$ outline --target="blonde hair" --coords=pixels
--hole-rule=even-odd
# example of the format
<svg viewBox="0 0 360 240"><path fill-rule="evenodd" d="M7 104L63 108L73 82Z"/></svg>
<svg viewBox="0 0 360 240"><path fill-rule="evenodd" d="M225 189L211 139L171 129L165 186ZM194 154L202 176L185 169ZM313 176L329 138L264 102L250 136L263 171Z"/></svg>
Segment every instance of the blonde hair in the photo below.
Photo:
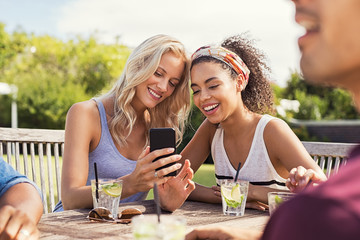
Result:
<svg viewBox="0 0 360 240"><path fill-rule="evenodd" d="M149 142L148 135L148 129L156 127L171 127L175 129L178 145L182 140L185 124L189 112L190 106L189 71L189 60L183 44L171 37L166 35L156 35L146 40L133 50L128 59L122 74L110 91L102 97L114 97L114 115L109 122L109 127L111 134L117 143L121 146L127 146L127 138L131 133L136 120L136 114L131 104L136 92L136 87L145 81L154 74L158 67L162 56L166 53L171 52L183 60L185 65L184 70L179 83L172 94L154 107L145 111L146 127L146 146Z"/></svg>

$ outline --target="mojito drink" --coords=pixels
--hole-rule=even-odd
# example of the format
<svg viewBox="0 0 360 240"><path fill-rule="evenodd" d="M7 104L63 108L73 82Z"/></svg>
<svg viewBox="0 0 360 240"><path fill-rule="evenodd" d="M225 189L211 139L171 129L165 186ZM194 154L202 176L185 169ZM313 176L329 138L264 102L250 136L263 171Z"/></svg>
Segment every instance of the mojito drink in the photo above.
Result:
<svg viewBox="0 0 360 240"><path fill-rule="evenodd" d="M288 200L294 196L294 193L286 192L269 192L268 195L268 199L269 211L270 215L273 214L276 209L284 202Z"/></svg>
<svg viewBox="0 0 360 240"><path fill-rule="evenodd" d="M122 180L114 179L99 179L98 184L98 197L97 199L96 192L96 180L91 180L92 193L93 201L93 206L94 208L101 207L107 208L111 213L113 218L116 219L118 218L118 210L122 189Z"/></svg>
<svg viewBox="0 0 360 240"><path fill-rule="evenodd" d="M142 215L133 217L132 226L133 236L135 240L182 240L185 238L186 228L186 224L185 219L181 218L177 216L167 215L161 215L160 222L159 224L158 220L157 215Z"/></svg>
<svg viewBox="0 0 360 240"><path fill-rule="evenodd" d="M224 215L242 216L244 215L247 196L248 192L248 188L249 182L240 180L236 182L232 180L222 180L220 184L221 184L221 191L223 211Z"/></svg>

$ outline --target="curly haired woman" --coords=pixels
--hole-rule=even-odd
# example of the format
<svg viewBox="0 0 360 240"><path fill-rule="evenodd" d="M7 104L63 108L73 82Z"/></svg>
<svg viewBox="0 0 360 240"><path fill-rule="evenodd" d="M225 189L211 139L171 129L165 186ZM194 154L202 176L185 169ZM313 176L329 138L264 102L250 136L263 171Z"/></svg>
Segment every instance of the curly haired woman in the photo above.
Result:
<svg viewBox="0 0 360 240"><path fill-rule="evenodd" d="M220 179L233 179L236 173L237 167L241 162L239 178L250 181L250 185L247 206L265 210L267 201L267 191L288 191L286 183L290 170L300 165L317 172L322 178L327 179L321 170L309 155L303 145L285 122L267 114L273 112L273 99L271 87L267 77L269 69L266 65L264 55L252 46L252 42L242 35L230 37L222 42L221 46L207 46L199 49L192 55L191 74L191 87L193 91L193 102L199 108L206 118L182 153L183 158L190 159L192 168L195 172L206 159L210 152L214 161L216 179L218 184ZM221 202L219 187L208 188L198 185L189 198L193 200L212 202Z"/></svg>

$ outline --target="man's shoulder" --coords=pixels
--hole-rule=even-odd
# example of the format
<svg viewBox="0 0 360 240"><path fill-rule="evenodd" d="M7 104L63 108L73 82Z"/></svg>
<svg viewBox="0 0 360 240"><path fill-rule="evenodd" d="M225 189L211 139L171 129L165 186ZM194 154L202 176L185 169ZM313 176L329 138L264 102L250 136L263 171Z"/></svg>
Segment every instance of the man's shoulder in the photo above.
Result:
<svg viewBox="0 0 360 240"><path fill-rule="evenodd" d="M35 184L24 175L16 171L11 165L6 162L0 157L0 169L1 173L0 178L0 197L10 188L15 185L19 183L27 183L31 184L39 191Z"/></svg>
<svg viewBox="0 0 360 240"><path fill-rule="evenodd" d="M6 180L10 178L17 177L22 176L20 177L25 177L25 176L16 171L11 165L6 162L1 157L0 159L0 171L1 169L0 183L6 182Z"/></svg>

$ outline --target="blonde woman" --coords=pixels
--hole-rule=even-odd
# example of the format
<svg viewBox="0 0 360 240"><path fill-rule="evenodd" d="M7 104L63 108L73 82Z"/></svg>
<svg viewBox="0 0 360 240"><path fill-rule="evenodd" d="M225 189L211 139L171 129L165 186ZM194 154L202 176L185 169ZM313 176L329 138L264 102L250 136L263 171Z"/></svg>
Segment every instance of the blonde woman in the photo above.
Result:
<svg viewBox="0 0 360 240"><path fill-rule="evenodd" d="M65 131L65 148L62 171L61 196L63 209L92 208L92 200L90 180L95 178L93 165L96 161L99 178L118 178L123 180L123 188L121 198L121 202L144 200L155 182L160 185L159 190L162 208L172 211L182 205L182 200L195 188L191 179L193 174L188 161L185 162L184 167L177 177L162 177L181 168L181 164L177 163L169 167L156 171L160 167L179 160L181 156L177 154L152 162L156 157L174 152L174 149L163 149L149 153L149 145L148 130L153 127L171 127L176 130L178 143L182 140L183 131L190 104L189 75L189 63L184 47L177 39L164 35L157 35L146 40L134 49L128 60L121 76L109 92L97 99L93 99L75 104L71 107L67 115ZM183 186L184 192L179 192L164 185L168 180L173 181L176 187ZM60 201L54 211L63 210ZM176 198L176 193L182 196Z"/></svg>

